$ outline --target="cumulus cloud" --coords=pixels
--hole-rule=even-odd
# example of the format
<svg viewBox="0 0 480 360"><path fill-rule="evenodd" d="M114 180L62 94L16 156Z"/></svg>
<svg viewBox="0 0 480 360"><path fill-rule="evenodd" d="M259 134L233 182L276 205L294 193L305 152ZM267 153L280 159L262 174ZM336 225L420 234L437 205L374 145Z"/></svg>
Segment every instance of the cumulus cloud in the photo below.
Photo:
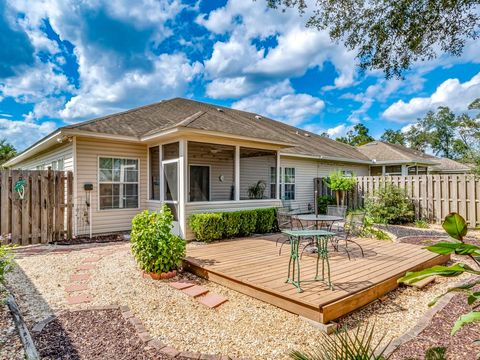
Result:
<svg viewBox="0 0 480 360"><path fill-rule="evenodd" d="M307 118L318 114L324 107L324 101L308 94L296 94L290 84L288 79L278 84L271 86L256 94L242 99L232 104L232 108L258 113L270 117L274 119L281 120L293 125L297 125L301 123Z"/></svg>
<svg viewBox="0 0 480 360"><path fill-rule="evenodd" d="M448 106L452 111L459 112L465 111L470 103L474 100L479 97L480 91L480 72L467 81L462 83L457 79L449 79L440 84L432 95L428 97L415 97L406 102L399 100L388 107L383 113L383 117L389 120L399 122L408 122L422 116L427 112L431 110L435 110L440 106Z"/></svg>
<svg viewBox="0 0 480 360"><path fill-rule="evenodd" d="M34 141L38 140L55 130L56 126L54 122L47 121L39 124L38 123L22 120L14 120L7 118L0 117L0 134L16 147L20 151L29 145Z"/></svg>

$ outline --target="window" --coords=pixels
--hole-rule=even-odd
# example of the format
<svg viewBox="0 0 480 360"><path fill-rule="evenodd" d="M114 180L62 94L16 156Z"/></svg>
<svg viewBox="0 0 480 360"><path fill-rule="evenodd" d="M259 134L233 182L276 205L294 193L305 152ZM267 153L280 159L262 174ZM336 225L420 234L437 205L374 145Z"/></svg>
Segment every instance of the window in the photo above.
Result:
<svg viewBox="0 0 480 360"><path fill-rule="evenodd" d="M113 158L107 157L99 157L99 204L100 210L131 208L138 208L138 160L134 159Z"/></svg>
<svg viewBox="0 0 480 360"><path fill-rule="evenodd" d="M210 166L194 165L190 165L190 183L189 200L190 202L203 201L210 201Z"/></svg>
<svg viewBox="0 0 480 360"><path fill-rule="evenodd" d="M149 149L150 184L150 200L160 200L160 168L159 147L157 146Z"/></svg>
<svg viewBox="0 0 480 360"><path fill-rule="evenodd" d="M276 197L276 186L277 176L276 167L271 167L270 170L270 189L271 199L275 199ZM281 192L282 177L280 175L280 192ZM280 168L280 174L282 173L282 168Z"/></svg>
<svg viewBox="0 0 480 360"><path fill-rule="evenodd" d="M342 175L346 177L352 177L353 175L353 171L349 170L342 170Z"/></svg>
<svg viewBox="0 0 480 360"><path fill-rule="evenodd" d="M63 158L61 159L60 159L53 161L51 165L53 171L54 170L63 171L64 169L64 162Z"/></svg>
<svg viewBox="0 0 480 360"><path fill-rule="evenodd" d="M398 176L402 175L402 166L400 165L395 165L393 166L386 166L385 169L385 175L390 176Z"/></svg>
<svg viewBox="0 0 480 360"><path fill-rule="evenodd" d="M370 175L373 176L382 176L383 174L383 170L382 166L371 166L370 169Z"/></svg>
<svg viewBox="0 0 480 360"><path fill-rule="evenodd" d="M285 168L284 171L284 200L295 200L295 168Z"/></svg>

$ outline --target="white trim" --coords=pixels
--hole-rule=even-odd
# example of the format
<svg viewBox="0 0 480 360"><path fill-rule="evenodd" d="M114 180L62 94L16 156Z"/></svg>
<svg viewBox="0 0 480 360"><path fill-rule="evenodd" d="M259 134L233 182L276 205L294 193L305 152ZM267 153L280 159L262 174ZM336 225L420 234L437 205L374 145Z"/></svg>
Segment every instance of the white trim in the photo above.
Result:
<svg viewBox="0 0 480 360"><path fill-rule="evenodd" d="M190 201L190 187L191 181L190 183L191 175L191 168L192 166L203 167L207 167L209 172L208 174L209 176L209 187L208 202L211 202L212 187L211 170L211 165L209 164L204 164L190 163L189 165L188 163L187 182L187 193L186 195L187 203L193 202L191 203L197 203L197 201Z"/></svg>
<svg viewBox="0 0 480 360"><path fill-rule="evenodd" d="M179 144L179 158L178 175L178 180L179 202L179 217L180 233L180 237L185 238L186 232L186 211L185 207L186 201L186 181L185 181L187 169L187 163L186 159L188 151L187 150L187 141L184 139L180 139Z"/></svg>
<svg viewBox="0 0 480 360"><path fill-rule="evenodd" d="M247 199L243 200L237 200L219 201L215 201L193 202L187 202L186 205L195 205L193 206L200 205L222 205L241 204L245 204L258 202L263 203L267 203L281 201L278 199Z"/></svg>
<svg viewBox="0 0 480 360"><path fill-rule="evenodd" d="M73 172L73 207L72 211L74 218L74 236L78 235L78 213L77 215L78 209L78 183L77 160L77 137L75 136L73 137L72 150Z"/></svg>
<svg viewBox="0 0 480 360"><path fill-rule="evenodd" d="M40 141L24 151L13 158L9 160L2 165L5 167L9 167L21 161L25 158L27 157L28 158L29 153L30 153L42 145L51 141L55 138L61 135L62 131L57 131L49 136Z"/></svg>
<svg viewBox="0 0 480 360"><path fill-rule="evenodd" d="M66 133L64 135L81 136L97 138L101 138L113 140L118 140L136 142L140 142L140 138L135 136L121 135L102 133L82 130L70 129L62 129L62 132Z"/></svg>
<svg viewBox="0 0 480 360"><path fill-rule="evenodd" d="M240 146L236 144L235 148L234 167L234 177L235 175L234 188L235 188L234 197L235 201L240 201Z"/></svg>
<svg viewBox="0 0 480 360"><path fill-rule="evenodd" d="M140 158L119 156L117 155L97 155L97 170L96 168L97 174L97 212L115 211L138 210L140 209L141 191L140 193L141 188L140 183L141 185L141 173L140 175L141 169ZM102 182L102 184L137 184L137 208L118 208L104 209L100 209L100 181L99 176L100 172L99 161L100 158L124 159L131 160L136 160L138 165L137 176L137 182ZM91 203L89 208L92 208Z"/></svg>
<svg viewBox="0 0 480 360"><path fill-rule="evenodd" d="M281 173L281 158L280 153L281 152L277 151L276 164L276 197L274 197L278 200L281 200L281 195L280 193L281 189L280 185L281 177L280 171Z"/></svg>
<svg viewBox="0 0 480 360"><path fill-rule="evenodd" d="M372 160L360 160L348 158L336 157L327 156L319 155L320 156L310 155L296 154L292 154L281 152L280 155L286 157L295 157L311 159L327 161L333 161L347 163L354 163L370 165L375 165Z"/></svg>

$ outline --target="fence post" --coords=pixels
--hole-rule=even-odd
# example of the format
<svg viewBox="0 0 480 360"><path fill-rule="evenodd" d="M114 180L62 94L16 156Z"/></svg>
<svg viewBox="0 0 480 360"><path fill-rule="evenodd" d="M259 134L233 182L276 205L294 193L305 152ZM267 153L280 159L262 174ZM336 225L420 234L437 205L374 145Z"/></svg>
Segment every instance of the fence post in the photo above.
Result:
<svg viewBox="0 0 480 360"><path fill-rule="evenodd" d="M67 240L68 240L72 239L73 235L73 227L72 223L73 217L73 174L70 170L67 173Z"/></svg>

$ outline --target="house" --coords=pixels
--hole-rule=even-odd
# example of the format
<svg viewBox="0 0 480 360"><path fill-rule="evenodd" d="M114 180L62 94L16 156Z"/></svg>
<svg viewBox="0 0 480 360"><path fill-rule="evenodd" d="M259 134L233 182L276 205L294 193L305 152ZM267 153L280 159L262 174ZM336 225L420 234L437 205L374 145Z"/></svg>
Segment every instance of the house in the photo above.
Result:
<svg viewBox="0 0 480 360"><path fill-rule="evenodd" d="M369 158L372 162L369 173L372 176L398 176L436 174L464 174L472 170L469 166L450 159L433 156L398 144L393 144L380 141L373 141L364 145L357 147L359 151Z"/></svg>
<svg viewBox="0 0 480 360"><path fill-rule="evenodd" d="M314 205L313 178L326 176L336 169L368 176L370 159L355 148L256 114L181 98L175 98L150 105L60 128L36 143L5 164L8 168L71 170L74 175L74 232L78 235L90 233L99 234L128 230L134 215L143 209L158 210L164 203L171 209L175 219L175 231L186 239L193 237L188 228L188 218L191 213L280 206L305 207ZM260 181L260 191L254 197L250 189Z"/></svg>

